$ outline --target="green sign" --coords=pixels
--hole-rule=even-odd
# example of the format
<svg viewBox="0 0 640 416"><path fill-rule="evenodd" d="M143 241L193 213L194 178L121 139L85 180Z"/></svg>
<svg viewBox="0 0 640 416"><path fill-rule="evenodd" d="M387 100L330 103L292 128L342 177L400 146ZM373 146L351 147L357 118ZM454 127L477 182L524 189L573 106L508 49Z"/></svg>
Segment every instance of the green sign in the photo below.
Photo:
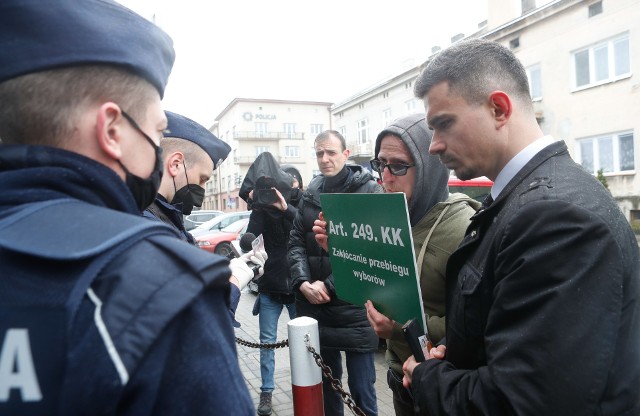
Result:
<svg viewBox="0 0 640 416"><path fill-rule="evenodd" d="M404 193L387 193L385 194L320 194L321 206L327 225L329 252L337 295L341 299L354 304L363 306L366 300L371 300L376 308L383 314L401 324L412 318L417 318L426 333L420 287L406 200Z"/></svg>

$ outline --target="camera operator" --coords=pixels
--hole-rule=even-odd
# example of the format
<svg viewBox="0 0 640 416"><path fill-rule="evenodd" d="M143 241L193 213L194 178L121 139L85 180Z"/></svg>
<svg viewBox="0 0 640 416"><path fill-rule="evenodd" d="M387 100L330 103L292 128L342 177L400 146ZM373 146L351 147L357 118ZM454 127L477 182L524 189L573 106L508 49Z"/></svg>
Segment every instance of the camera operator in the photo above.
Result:
<svg viewBox="0 0 640 416"><path fill-rule="evenodd" d="M297 213L297 206L301 193L299 188L293 188L294 183L301 187L302 183L299 171L292 167L286 168L295 170L292 174L286 173L278 164L270 153L266 152L259 155L248 171L240 191L240 196L247 201L252 211L246 235L250 233L263 236L265 249L268 254L268 259L264 268L264 275L257 282L259 292L254 309L254 315L259 315L260 343L271 343L276 342L278 319L285 306L291 319L296 317L294 298L287 259L288 241L293 219ZM262 383L258 415L271 415L271 399L274 388L274 350L261 349L260 358Z"/></svg>

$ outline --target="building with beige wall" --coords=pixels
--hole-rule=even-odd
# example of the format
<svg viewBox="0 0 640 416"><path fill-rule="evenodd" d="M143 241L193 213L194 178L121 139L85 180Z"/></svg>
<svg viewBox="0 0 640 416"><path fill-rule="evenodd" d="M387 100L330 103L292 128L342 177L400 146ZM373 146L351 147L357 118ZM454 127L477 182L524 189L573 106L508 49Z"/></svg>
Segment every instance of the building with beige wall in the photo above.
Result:
<svg viewBox="0 0 640 416"><path fill-rule="evenodd" d="M636 173L638 158L637 132L640 128L640 79L632 70L640 68L640 0L488 0L487 21L479 23L479 31L467 37L481 37L499 42L512 49L526 68L529 76L534 104L539 124L545 133L566 141L572 157L595 176L601 168L611 191L628 219L640 221L640 179ZM346 137L358 164L371 158L376 135L387 122L413 111L424 111L421 102L413 103L413 83L421 68L415 67L332 106L333 123Z"/></svg>
<svg viewBox="0 0 640 416"><path fill-rule="evenodd" d="M216 117L214 125L210 129L215 135L229 144L232 149L230 155L214 173L207 185L203 209L216 209L226 211L246 210L246 203L238 197L240 186L248 169L259 153L269 151L280 164L289 164L294 166L301 172L305 186L317 171L313 142L318 133L331 128L330 103L324 102L271 100L236 98Z"/></svg>

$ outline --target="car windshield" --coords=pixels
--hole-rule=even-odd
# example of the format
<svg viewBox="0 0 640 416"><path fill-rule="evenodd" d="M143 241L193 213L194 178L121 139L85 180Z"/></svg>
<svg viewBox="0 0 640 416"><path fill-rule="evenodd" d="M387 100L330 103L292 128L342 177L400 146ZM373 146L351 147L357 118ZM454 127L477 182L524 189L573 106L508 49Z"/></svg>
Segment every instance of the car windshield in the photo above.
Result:
<svg viewBox="0 0 640 416"><path fill-rule="evenodd" d="M214 218L204 222L196 227L196 229L204 230L208 230L210 229L216 224L221 221L221 220L220 216Z"/></svg>
<svg viewBox="0 0 640 416"><path fill-rule="evenodd" d="M229 225L221 230L222 232L233 233L237 233L241 231L248 222L248 219L241 219Z"/></svg>

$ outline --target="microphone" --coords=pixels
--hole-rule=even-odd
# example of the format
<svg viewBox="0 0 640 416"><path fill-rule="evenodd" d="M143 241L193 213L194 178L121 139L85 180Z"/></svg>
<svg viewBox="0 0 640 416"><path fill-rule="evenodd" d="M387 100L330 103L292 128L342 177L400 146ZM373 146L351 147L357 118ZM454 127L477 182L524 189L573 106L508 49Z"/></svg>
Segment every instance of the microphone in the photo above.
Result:
<svg viewBox="0 0 640 416"><path fill-rule="evenodd" d="M252 245L253 241L257 238L253 233L245 233L240 239L239 244L242 251L242 253L246 253L252 250Z"/></svg>

